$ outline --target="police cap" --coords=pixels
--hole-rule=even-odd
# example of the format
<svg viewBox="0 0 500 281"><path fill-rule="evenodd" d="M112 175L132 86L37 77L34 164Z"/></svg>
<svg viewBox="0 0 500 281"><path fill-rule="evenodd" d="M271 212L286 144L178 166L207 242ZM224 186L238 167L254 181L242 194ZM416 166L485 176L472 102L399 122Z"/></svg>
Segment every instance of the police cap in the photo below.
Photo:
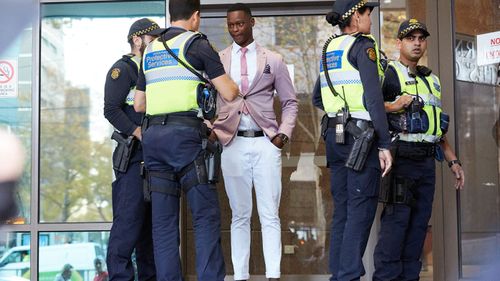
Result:
<svg viewBox="0 0 500 281"><path fill-rule="evenodd" d="M139 36L146 35L157 36L161 34L165 29L160 27L157 23L150 19L146 18L143 18L136 21L131 25L127 38L129 40L131 40L133 36Z"/></svg>
<svg viewBox="0 0 500 281"><path fill-rule="evenodd" d="M365 6L373 8L374 7L379 6L379 3L373 2L368 2L364 0L336 0L333 6L333 12L334 12L340 15L340 20L343 21L353 14L359 9Z"/></svg>
<svg viewBox="0 0 500 281"><path fill-rule="evenodd" d="M430 36L430 33L429 33L425 24L415 19L410 19L403 22L402 22L399 28L397 38L401 40L407 36L412 32L416 30L417 30L421 31L424 35L426 37Z"/></svg>

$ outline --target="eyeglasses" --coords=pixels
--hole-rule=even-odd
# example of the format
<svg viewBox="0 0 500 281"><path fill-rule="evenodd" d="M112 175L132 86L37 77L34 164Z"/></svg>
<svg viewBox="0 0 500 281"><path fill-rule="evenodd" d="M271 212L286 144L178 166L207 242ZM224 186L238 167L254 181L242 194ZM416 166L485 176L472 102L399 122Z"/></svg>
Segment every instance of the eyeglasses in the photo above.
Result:
<svg viewBox="0 0 500 281"><path fill-rule="evenodd" d="M233 23L229 23L227 24L228 28L228 29L232 29L236 27L241 28L243 28L246 23L246 21L238 21L240 22Z"/></svg>
<svg viewBox="0 0 500 281"><path fill-rule="evenodd" d="M411 42L413 42L417 40L420 42L425 42L427 38L427 37L422 35L420 36L419 36L410 35L403 38L404 39L405 39Z"/></svg>

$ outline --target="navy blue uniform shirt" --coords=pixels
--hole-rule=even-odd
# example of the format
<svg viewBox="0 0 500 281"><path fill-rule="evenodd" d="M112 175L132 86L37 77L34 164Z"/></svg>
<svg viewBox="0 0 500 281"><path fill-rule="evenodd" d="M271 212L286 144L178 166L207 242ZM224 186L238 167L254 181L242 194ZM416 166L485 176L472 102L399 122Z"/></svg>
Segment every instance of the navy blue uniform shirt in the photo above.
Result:
<svg viewBox="0 0 500 281"><path fill-rule="evenodd" d="M201 71L205 71L210 80L225 74L225 71L218 54L212 47L209 42L205 37L198 37L191 43L187 50L186 57L187 61L197 70ZM186 31L185 29L178 27L170 27L165 34L161 35L161 39L167 41ZM141 67L137 84L137 90L146 91L146 83L144 73Z"/></svg>
<svg viewBox="0 0 500 281"><path fill-rule="evenodd" d="M399 79L397 75L396 71L393 66L389 65L386 71L385 70L385 75L384 82L382 86L382 90L384 98L384 101L386 101L390 102L395 101L396 97L400 95L401 95L401 87Z"/></svg>
<svg viewBox="0 0 500 281"><path fill-rule="evenodd" d="M348 55L348 60L360 73L361 81L364 89L363 102L369 113L378 137L378 148L389 148L391 140L388 129L388 125L378 73L378 64L369 58L367 50L371 48L375 48L373 41L366 37L359 35L355 42L351 48ZM321 95L320 79L318 78L314 87L312 100L314 105L324 111Z"/></svg>
<svg viewBox="0 0 500 281"><path fill-rule="evenodd" d="M106 78L104 96L104 116L117 130L130 136L136 128L141 125L143 114L141 113L137 113L132 106L126 104L126 98L130 91L131 87L136 85L138 69L136 64L132 61L128 55L125 55L113 65L107 74Z"/></svg>

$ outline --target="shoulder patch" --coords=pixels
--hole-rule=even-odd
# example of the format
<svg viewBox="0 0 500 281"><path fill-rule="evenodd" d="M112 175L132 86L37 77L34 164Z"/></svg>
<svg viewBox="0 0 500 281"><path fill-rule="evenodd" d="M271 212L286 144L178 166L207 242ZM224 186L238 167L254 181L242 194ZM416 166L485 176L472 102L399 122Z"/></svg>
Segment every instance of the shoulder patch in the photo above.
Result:
<svg viewBox="0 0 500 281"><path fill-rule="evenodd" d="M374 48L368 48L366 51L369 59L375 62L377 58L376 52Z"/></svg>
<svg viewBox="0 0 500 281"><path fill-rule="evenodd" d="M111 74L112 75L110 75L113 80L115 80L119 78L121 70L118 68L114 68L113 70L112 68Z"/></svg>

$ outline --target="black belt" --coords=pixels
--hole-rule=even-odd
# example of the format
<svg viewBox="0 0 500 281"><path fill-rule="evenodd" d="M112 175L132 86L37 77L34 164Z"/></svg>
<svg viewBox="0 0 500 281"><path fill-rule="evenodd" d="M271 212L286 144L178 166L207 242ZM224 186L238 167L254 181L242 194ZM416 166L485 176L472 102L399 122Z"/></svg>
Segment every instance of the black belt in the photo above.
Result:
<svg viewBox="0 0 500 281"><path fill-rule="evenodd" d="M371 127L373 127L373 125L372 121L362 119L354 118L350 117L349 120L355 122L356 126L363 130L366 130L366 128ZM339 116L335 117L328 117L328 127L331 128L335 128L337 124L339 124L343 122L343 118Z"/></svg>
<svg viewBox="0 0 500 281"><path fill-rule="evenodd" d="M429 157L434 157L436 152L436 144L432 143L413 142L397 141L395 144L397 156L417 160L422 160Z"/></svg>
<svg viewBox="0 0 500 281"><path fill-rule="evenodd" d="M151 115L146 117L147 121L147 127L150 127L154 125L173 125L190 127L199 128L203 122L204 121L196 117L182 116L166 114L167 115Z"/></svg>
<svg viewBox="0 0 500 281"><path fill-rule="evenodd" d="M243 131L239 131L237 132L237 136L250 137L260 137L264 136L264 132L262 131L256 131L247 130Z"/></svg>

